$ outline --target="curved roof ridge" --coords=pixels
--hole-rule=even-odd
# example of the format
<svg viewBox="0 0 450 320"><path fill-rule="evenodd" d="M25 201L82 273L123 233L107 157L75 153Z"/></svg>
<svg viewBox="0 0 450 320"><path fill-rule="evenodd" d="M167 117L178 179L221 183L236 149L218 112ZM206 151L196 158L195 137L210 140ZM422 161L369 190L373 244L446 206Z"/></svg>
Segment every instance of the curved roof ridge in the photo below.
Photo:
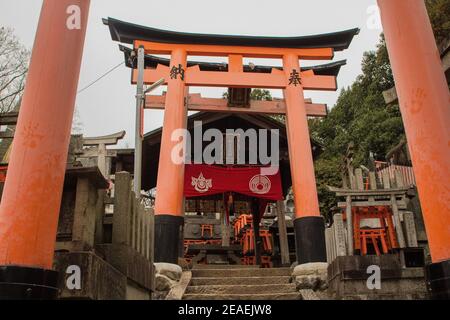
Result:
<svg viewBox="0 0 450 320"><path fill-rule="evenodd" d="M359 33L359 28L350 29L338 32L315 35L292 37L275 37L232 35L206 34L177 32L148 27L122 21L112 18L103 19L103 23L109 27L112 39L123 43L132 44L134 40L150 41L164 43L192 44L207 45L218 45L239 46L256 47L289 48L332 48L336 51L341 51L347 49L353 40L353 37Z"/></svg>

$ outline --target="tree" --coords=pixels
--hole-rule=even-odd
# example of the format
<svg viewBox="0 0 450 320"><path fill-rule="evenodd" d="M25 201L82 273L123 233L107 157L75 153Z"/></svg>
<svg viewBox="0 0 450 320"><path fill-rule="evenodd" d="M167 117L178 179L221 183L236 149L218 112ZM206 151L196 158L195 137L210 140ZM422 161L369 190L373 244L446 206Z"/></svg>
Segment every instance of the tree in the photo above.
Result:
<svg viewBox="0 0 450 320"><path fill-rule="evenodd" d="M270 91L261 89L253 89L250 96L251 98L251 100L268 101L272 101L273 99L271 94Z"/></svg>
<svg viewBox="0 0 450 320"><path fill-rule="evenodd" d="M309 122L312 137L324 147L323 152L316 160L315 164L321 210L323 215L328 217L332 209L336 204L336 199L333 194L328 192L326 186L331 185L339 186L341 182L343 158L350 142L354 142L354 163L355 167L362 164L367 165L370 153L374 154L376 160L385 160L385 156L392 147L396 146L404 136L404 129L398 105L386 106L382 93L395 85L385 43L383 36L376 50L365 53L362 63L362 73L351 86L342 90L336 104L326 119L314 119Z"/></svg>
<svg viewBox="0 0 450 320"><path fill-rule="evenodd" d="M272 101L273 99L271 94L270 91L261 89L252 89L250 96L251 101L252 100L267 101ZM228 99L229 97L229 92L225 92L221 95L224 99Z"/></svg>
<svg viewBox="0 0 450 320"><path fill-rule="evenodd" d="M28 70L28 65L30 53L19 41L12 31L13 30L2 27L0 30L0 113L10 112L16 108L20 102L21 97L24 89L26 75Z"/></svg>
<svg viewBox="0 0 450 320"><path fill-rule="evenodd" d="M427 9L429 14L436 39L437 44L440 45L444 41L449 39L450 31L450 0L426 0Z"/></svg>
<svg viewBox="0 0 450 320"><path fill-rule="evenodd" d="M350 142L354 142L354 166L357 167L362 164L367 164L371 153L376 160L385 161L387 153L405 139L403 123L398 105L386 106L382 93L395 85L385 41L382 35L376 51L365 52L362 64L362 72L351 86L342 90L336 104L326 119L314 119L309 122L312 137L324 147L323 153L316 159L315 167L321 211L324 216L329 218L332 209L336 204L336 197L326 189L327 185L339 186L341 182L343 158ZM450 0L426 0L426 3L435 35L438 44L447 39L450 32Z"/></svg>
<svg viewBox="0 0 450 320"><path fill-rule="evenodd" d="M82 134L83 132L83 124L80 116L78 107L76 105L74 112L74 114L72 124L72 134Z"/></svg>

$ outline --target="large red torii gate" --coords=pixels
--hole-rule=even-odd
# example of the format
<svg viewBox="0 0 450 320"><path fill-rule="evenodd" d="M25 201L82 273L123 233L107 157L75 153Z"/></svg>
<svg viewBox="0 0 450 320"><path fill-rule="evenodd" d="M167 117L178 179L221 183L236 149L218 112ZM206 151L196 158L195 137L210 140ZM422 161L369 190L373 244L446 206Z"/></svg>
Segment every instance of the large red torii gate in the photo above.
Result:
<svg viewBox="0 0 450 320"><path fill-rule="evenodd" d="M178 33L140 26L109 18L103 22L109 26L113 40L134 45L138 61L142 61L143 56L155 54L170 56L170 65L157 64L155 68L133 69L132 82L139 85L142 80L144 84L152 85L163 79L168 88L165 98L165 110L158 175L155 211L155 261L162 262L178 263L179 230L184 223L184 164L176 164L172 159L172 152L180 142L171 140L174 131L187 128L188 105L185 101L189 87L217 87L282 89L285 97L284 110L286 117L293 190L296 207L296 218L294 222L297 258L299 264L315 262L326 262L326 254L323 218L320 214L316 183L307 118L308 114L304 96L304 90L329 90L333 91L337 89L336 77L332 75L316 75L313 70L301 70L299 60L332 60L335 52L347 49L359 29L315 36L284 38L225 36ZM228 58L228 66L226 70L218 71L204 71L197 65L189 66L187 56L219 56ZM274 68L268 73L245 72L243 62L244 58L277 58L283 61L283 69ZM197 99L199 104L204 104L213 100Z"/></svg>
<svg viewBox="0 0 450 320"><path fill-rule="evenodd" d="M8 175L0 208L0 290L4 298L47 298L56 296L56 278L51 268L70 131L88 15L90 0L44 0L14 142ZM441 68L437 49L423 0L379 0L385 34L399 93L401 108L413 161L433 262L428 273L431 290L436 296L449 298L450 233L449 229L450 199L448 186L441 183L441 179L450 176L450 153L448 148L450 121L448 88ZM285 87L288 117L292 119L300 119L300 123L294 124L290 134L291 143L300 144L302 151L308 145L305 107L302 86L286 86L292 70L299 72L299 58L318 56L331 59L332 50L320 49L313 51L291 50L282 54L286 70L284 74L275 73L265 80L257 76L246 77L254 86ZM307 154L293 153L293 160L306 160L308 167L305 175L296 168L293 174L300 188L313 186L311 199L306 199L296 192L297 207L301 208L300 218L309 218L318 222L318 211L313 172L307 150ZM183 89L186 84L180 78L169 81L168 105L180 106L184 96ZM74 5L80 7L81 19L80 29L67 29L67 9ZM172 62L185 68L187 51L183 46L172 47ZM183 113L169 106L167 114L175 117L167 121L173 128L182 123ZM247 52L238 50L222 52L231 55L231 65L239 69L241 58ZM157 212L177 214L181 211L178 205L159 203ZM188 78L191 84L203 84L208 78L192 69ZM240 83L233 75L213 78L222 84ZM331 86L327 80L314 80L318 86ZM161 190L170 191L167 183L161 182ZM263 49L263 55L270 55L275 49ZM180 173L181 168L174 168L176 173L170 177ZM58 91L54 87L54 83L58 83ZM161 171L167 173L167 167Z"/></svg>

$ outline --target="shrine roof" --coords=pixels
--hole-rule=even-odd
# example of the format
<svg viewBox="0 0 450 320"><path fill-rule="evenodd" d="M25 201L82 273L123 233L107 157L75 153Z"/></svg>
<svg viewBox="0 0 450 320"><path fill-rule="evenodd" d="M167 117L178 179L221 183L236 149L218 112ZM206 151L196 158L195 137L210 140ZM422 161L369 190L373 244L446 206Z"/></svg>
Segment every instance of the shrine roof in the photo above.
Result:
<svg viewBox="0 0 450 320"><path fill-rule="evenodd" d="M203 34L188 33L171 31L138 25L122 21L112 18L103 19L103 23L108 26L113 40L128 44L132 44L136 40L164 43L233 46L258 47L283 48L332 48L336 51L341 51L347 49L351 43L354 36L358 34L360 30L356 28L338 32L325 34L291 37L274 37L231 35Z"/></svg>
<svg viewBox="0 0 450 320"><path fill-rule="evenodd" d="M334 62L315 66L302 67L302 71L313 70L316 75L321 75L338 76L341 67L347 64L347 59ZM201 71L228 71L228 63L199 62L197 61L188 61L188 67L198 65ZM159 57L152 55L145 55L145 68L156 68L158 64L169 66L170 64L170 60L165 58ZM277 69L282 70L282 67L268 66L261 66L257 65L253 66L248 65L244 65L244 72L271 73L273 69ZM125 63L128 68L136 68L131 57L132 49L123 45L119 45L120 50L124 53Z"/></svg>

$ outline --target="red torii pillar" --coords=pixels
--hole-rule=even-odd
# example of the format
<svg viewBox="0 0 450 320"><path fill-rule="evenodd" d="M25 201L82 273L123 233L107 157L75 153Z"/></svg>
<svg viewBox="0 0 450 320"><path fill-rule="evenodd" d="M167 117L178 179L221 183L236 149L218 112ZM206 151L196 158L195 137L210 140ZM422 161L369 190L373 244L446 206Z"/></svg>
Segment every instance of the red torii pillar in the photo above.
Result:
<svg viewBox="0 0 450 320"><path fill-rule="evenodd" d="M434 298L450 299L450 188L448 181L450 174L450 97L440 58L424 1L420 0L378 0L385 36L396 84L402 115L411 155L433 263L427 267L428 286Z"/></svg>
<svg viewBox="0 0 450 320"><path fill-rule="evenodd" d="M90 0L44 0L35 40L28 76L12 149L11 158L0 208L0 299L47 299L56 297L57 275L52 269L54 250L72 121L89 11Z"/></svg>
<svg viewBox="0 0 450 320"><path fill-rule="evenodd" d="M297 262L299 265L308 263L319 262L326 262L325 225L324 220L320 212L311 144L303 87L300 78L300 83L290 83L284 91L286 103L286 125L288 136L290 163L295 206L296 210L295 214L294 227L295 233ZM294 80L296 79L289 79L295 74L300 74L299 56L293 54L284 55L283 62L283 66L287 79Z"/></svg>
<svg viewBox="0 0 450 320"><path fill-rule="evenodd" d="M157 194L155 206L155 237L156 241L154 250L155 262L165 262L178 264L180 235L184 225L184 181L185 163L176 163L172 158L172 154L179 141L172 141L172 134L177 130L186 129L187 125L187 107L185 104L185 92L186 88L184 75L187 65L187 52L180 48L175 48L171 54L171 68L175 68L179 73L174 73L168 81L168 87L161 143L161 149L159 163L157 183Z"/></svg>

